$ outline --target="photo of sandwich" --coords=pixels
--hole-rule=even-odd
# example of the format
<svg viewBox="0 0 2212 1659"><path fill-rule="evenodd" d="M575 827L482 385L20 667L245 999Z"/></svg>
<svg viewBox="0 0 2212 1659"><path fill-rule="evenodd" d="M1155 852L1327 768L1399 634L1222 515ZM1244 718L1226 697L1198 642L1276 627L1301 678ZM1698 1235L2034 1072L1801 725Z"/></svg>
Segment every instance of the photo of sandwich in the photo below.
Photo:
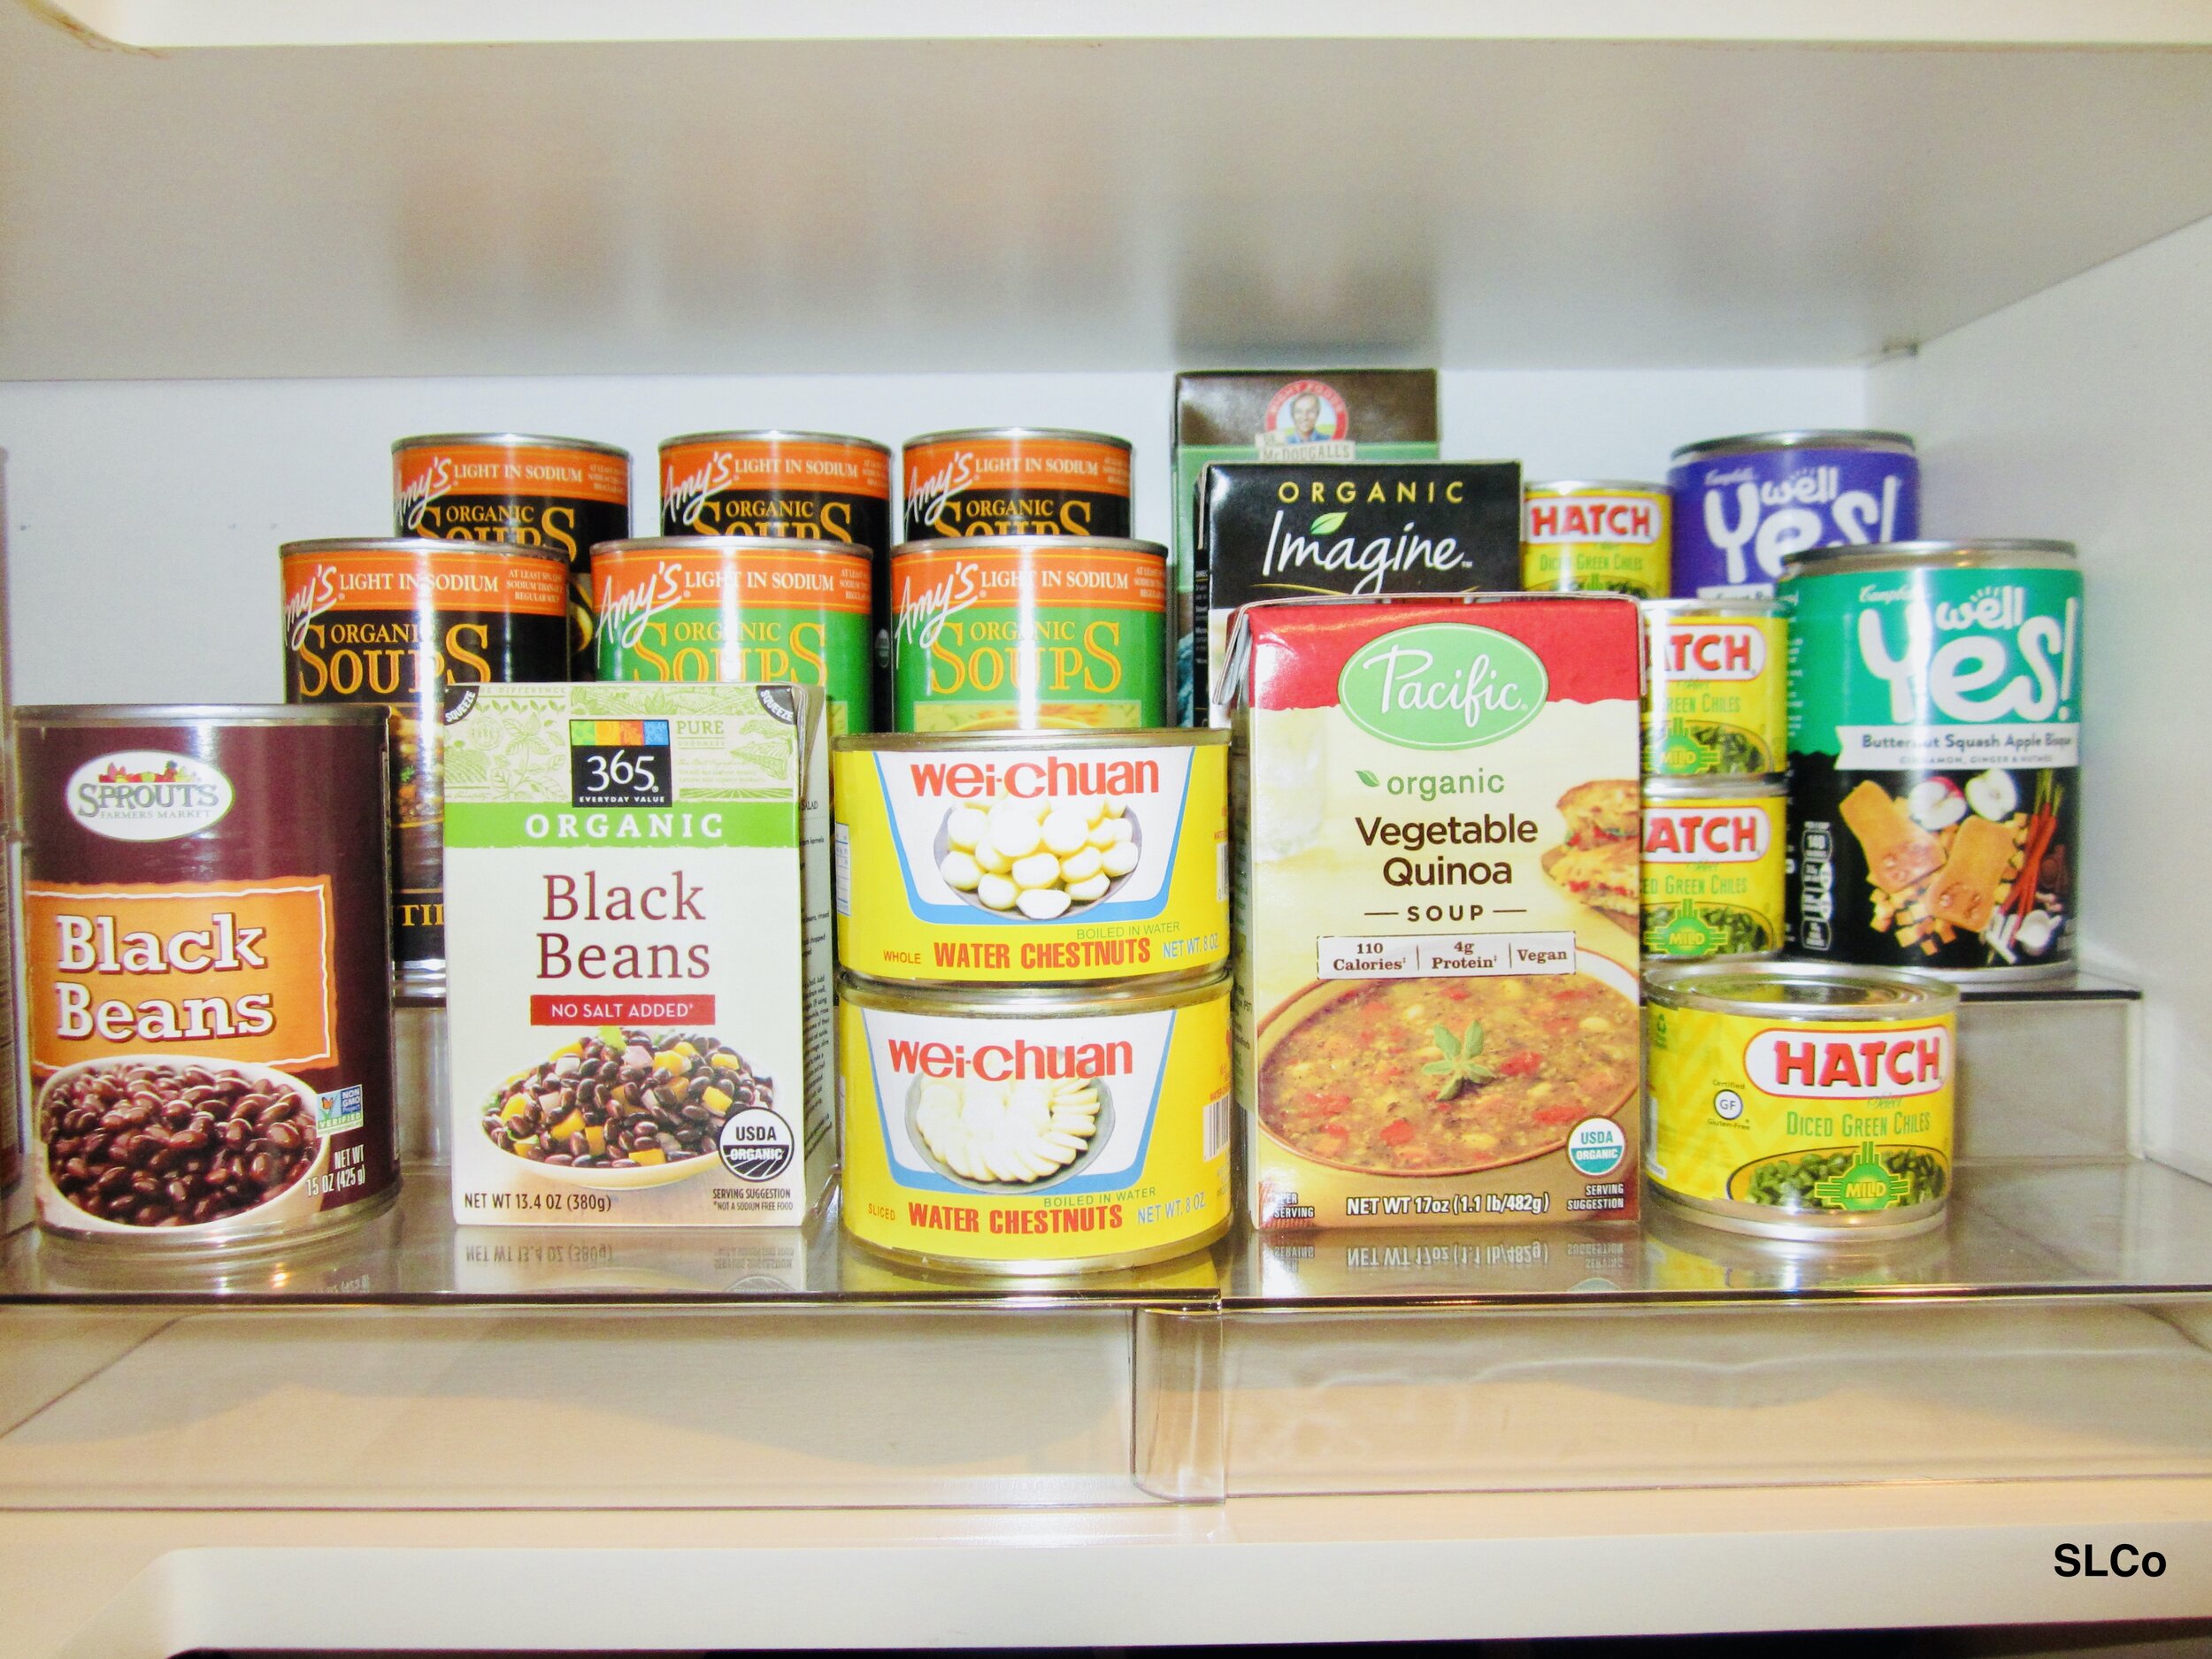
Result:
<svg viewBox="0 0 2212 1659"><path fill-rule="evenodd" d="M1557 803L1565 822L1566 841L1542 855L1541 868L1560 890L1632 933L1640 932L1641 818L1640 784L1636 779L1591 780L1568 790Z"/></svg>

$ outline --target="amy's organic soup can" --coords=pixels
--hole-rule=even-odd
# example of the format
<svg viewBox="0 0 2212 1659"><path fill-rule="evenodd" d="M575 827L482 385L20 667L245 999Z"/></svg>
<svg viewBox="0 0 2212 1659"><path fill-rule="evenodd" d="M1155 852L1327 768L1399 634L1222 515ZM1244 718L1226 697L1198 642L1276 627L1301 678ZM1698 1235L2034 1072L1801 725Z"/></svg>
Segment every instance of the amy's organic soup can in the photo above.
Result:
<svg viewBox="0 0 2212 1659"><path fill-rule="evenodd" d="M286 695L292 703L377 703L388 708L390 726L393 957L402 994L434 999L442 995L446 959L442 883L442 731L465 715L483 683L565 681L568 671L565 556L551 549L511 545L475 546L425 539L342 539L288 543L280 550L284 601Z"/></svg>
<svg viewBox="0 0 2212 1659"><path fill-rule="evenodd" d="M386 723L374 707L176 706L25 709L18 714L26 836L23 890L34 1189L42 1225L72 1237L181 1251L290 1240L376 1212L396 1191L384 821Z"/></svg>
<svg viewBox="0 0 2212 1659"><path fill-rule="evenodd" d="M841 741L834 755L836 887L841 965L879 979L991 984L1119 980L1212 969L1226 961L1229 933L1225 732L1169 731L1058 734L1045 742L1022 733L949 737L886 736Z"/></svg>
<svg viewBox="0 0 2212 1659"><path fill-rule="evenodd" d="M571 670L565 677L586 681L594 676L594 619L590 606L590 549L598 541L626 537L630 534L630 457L624 449L584 440L503 433L430 434L403 439L393 444L396 536L504 542L557 550L569 565L568 613Z"/></svg>
<svg viewBox="0 0 2212 1659"><path fill-rule="evenodd" d="M871 626L872 563L865 549L824 541L761 536L671 536L602 543L593 552L595 600L599 618L597 677L601 681L787 682L823 686L829 697L833 732L872 728Z"/></svg>
<svg viewBox="0 0 2212 1659"><path fill-rule="evenodd" d="M1132 531L1130 444L1123 439L1096 433L1047 428L1006 427L939 432L910 439L902 450L903 533L907 540L1020 534L1087 537L1127 537Z"/></svg>
<svg viewBox="0 0 2212 1659"><path fill-rule="evenodd" d="M2001 981L2062 976L2074 969L2081 793L2083 584L2071 544L2010 540L1822 549L1793 559L1781 587L1791 612L1788 943L1793 954L1834 962L1917 969L1959 980Z"/></svg>
<svg viewBox="0 0 2212 1659"><path fill-rule="evenodd" d="M1522 587L1526 590L1611 591L1645 599L1663 597L1670 591L1671 498L1665 486L1655 483L1586 480L1532 481L1525 487L1521 544Z"/></svg>
<svg viewBox="0 0 2212 1659"><path fill-rule="evenodd" d="M1766 958L1779 954L1783 942L1786 787L1778 780L1652 780L1644 782L1640 892L1642 948L1647 959Z"/></svg>
<svg viewBox="0 0 2212 1659"><path fill-rule="evenodd" d="M1762 599L1663 600L1644 605L1646 663L1645 770L1656 777L1747 776L1780 773L1786 769L1788 630L1778 602Z"/></svg>
<svg viewBox="0 0 2212 1659"><path fill-rule="evenodd" d="M1657 1191L1706 1224L1735 1231L1807 1239L1923 1231L1940 1224L1950 1191L1957 1048L1955 988L1922 975L1793 963L1770 965L1681 964L1655 968L1646 976L1647 1174Z"/></svg>
<svg viewBox="0 0 2212 1659"><path fill-rule="evenodd" d="M1167 562L1165 549L1149 541L1082 537L1006 536L905 543L892 554L891 670L895 730L925 733L1142 728L1166 723Z"/></svg>
<svg viewBox="0 0 2212 1659"><path fill-rule="evenodd" d="M821 433L759 430L694 434L664 440L660 446L660 530L664 536L784 536L842 543L883 555L890 546L890 450L869 440Z"/></svg>
<svg viewBox="0 0 2212 1659"><path fill-rule="evenodd" d="M1674 450L1669 478L1675 507L1672 591L1678 597L1770 596L1787 557L1811 548L1904 541L1918 534L1918 465L1912 439L1900 433L1844 430L1772 432L1701 442Z"/></svg>
<svg viewBox="0 0 2212 1659"><path fill-rule="evenodd" d="M1215 1240L1230 1226L1230 983L1224 973L1165 983L978 990L889 986L841 975L839 1037L844 1228L860 1243L911 1259L1004 1272L1046 1274L1126 1266L1177 1256Z"/></svg>

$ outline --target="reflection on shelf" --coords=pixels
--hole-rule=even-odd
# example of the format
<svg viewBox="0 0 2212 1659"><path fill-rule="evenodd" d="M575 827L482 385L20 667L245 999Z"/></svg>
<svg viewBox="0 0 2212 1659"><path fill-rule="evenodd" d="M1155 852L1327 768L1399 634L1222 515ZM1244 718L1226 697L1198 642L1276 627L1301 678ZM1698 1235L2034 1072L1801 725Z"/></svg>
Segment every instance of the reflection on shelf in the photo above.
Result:
<svg viewBox="0 0 2212 1659"><path fill-rule="evenodd" d="M1644 1221L1555 1228L1235 1233L1209 1252L1142 1268L1038 1281L930 1271L881 1259L841 1237L833 1209L804 1231L485 1229L455 1225L442 1171L415 1168L395 1210L354 1232L309 1247L219 1262L163 1261L86 1249L23 1230L0 1245L0 1305L609 1305L1072 1307L1215 1310L1620 1304L1791 1298L1960 1297L2212 1292L2212 1186L2150 1160L1970 1161L1962 1164L1947 1227L1913 1239L1813 1245L1744 1237L1705 1227L1647 1197Z"/></svg>

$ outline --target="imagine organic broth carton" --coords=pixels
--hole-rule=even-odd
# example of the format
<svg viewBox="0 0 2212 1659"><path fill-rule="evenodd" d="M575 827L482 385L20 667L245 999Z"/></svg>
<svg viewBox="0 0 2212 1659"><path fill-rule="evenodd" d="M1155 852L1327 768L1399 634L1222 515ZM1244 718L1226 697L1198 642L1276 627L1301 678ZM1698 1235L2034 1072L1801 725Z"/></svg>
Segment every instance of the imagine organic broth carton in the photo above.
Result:
<svg viewBox="0 0 2212 1659"><path fill-rule="evenodd" d="M1256 603L1240 613L1229 650L1237 692L1231 774L1237 835L1236 1076L1250 1212L1257 1227L1555 1222L1625 1217L1636 1214L1640 1046L1637 893L1640 843L1638 612L1632 599L1581 594L1294 600Z"/></svg>
<svg viewBox="0 0 2212 1659"><path fill-rule="evenodd" d="M826 705L819 686L635 684L486 686L447 740L449 1061L455 1217L463 1224L772 1226L800 1225L822 1198L833 1159L830 1066L833 1028Z"/></svg>

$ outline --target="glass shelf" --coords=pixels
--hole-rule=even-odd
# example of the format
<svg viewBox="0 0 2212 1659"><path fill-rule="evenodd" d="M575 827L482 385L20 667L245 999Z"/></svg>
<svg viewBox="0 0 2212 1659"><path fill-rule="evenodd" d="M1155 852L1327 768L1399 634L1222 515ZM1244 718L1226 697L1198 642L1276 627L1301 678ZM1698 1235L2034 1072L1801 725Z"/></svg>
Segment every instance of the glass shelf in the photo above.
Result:
<svg viewBox="0 0 2212 1659"><path fill-rule="evenodd" d="M2212 1186L2148 1159L1963 1162L1946 1228L1897 1242L1808 1245L1743 1237L1702 1226L1648 1199L1643 1222L1525 1229L1333 1231L1256 1235L1241 1229L1208 1252L1145 1268L1039 1280L930 1271L881 1260L841 1237L833 1206L807 1229L742 1233L575 1231L459 1226L452 1220L442 1171L415 1168L392 1210L354 1232L314 1246L219 1263L123 1260L21 1230L0 1247L0 1306L521 1306L1125 1308L1190 1312L1507 1307L1847 1299L2212 1294Z"/></svg>

